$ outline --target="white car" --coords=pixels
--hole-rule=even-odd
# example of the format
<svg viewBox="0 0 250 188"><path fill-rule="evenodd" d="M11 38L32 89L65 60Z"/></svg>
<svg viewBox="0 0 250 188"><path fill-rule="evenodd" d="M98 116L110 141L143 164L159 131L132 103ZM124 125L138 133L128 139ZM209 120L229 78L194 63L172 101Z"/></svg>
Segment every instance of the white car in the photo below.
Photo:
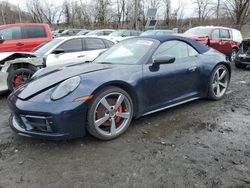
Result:
<svg viewBox="0 0 250 188"><path fill-rule="evenodd" d="M101 53L115 44L117 42L111 40L100 37L94 36L74 36L70 37L64 37L56 38L48 42L41 45L35 49L32 53L12 52L4 53L0 53L0 92L8 90L12 91L16 87L25 82L40 68L45 67L70 63L75 63L92 61Z"/></svg>

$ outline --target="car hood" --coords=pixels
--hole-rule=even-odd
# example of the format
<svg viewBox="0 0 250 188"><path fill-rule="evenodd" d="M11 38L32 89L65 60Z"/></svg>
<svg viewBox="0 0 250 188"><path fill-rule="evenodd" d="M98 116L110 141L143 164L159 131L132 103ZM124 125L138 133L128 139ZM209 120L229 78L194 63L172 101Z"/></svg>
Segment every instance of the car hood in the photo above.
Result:
<svg viewBox="0 0 250 188"><path fill-rule="evenodd" d="M61 82L69 78L79 75L81 75L93 72L100 71L108 69L111 69L112 67L111 65L103 64L90 63L86 64L69 64L66 66L56 67L48 68L50 69L45 68L43 74L41 74L38 78L34 79L29 83L19 88L15 91L15 94L19 99L26 100L47 89L52 87Z"/></svg>
<svg viewBox="0 0 250 188"><path fill-rule="evenodd" d="M190 36L185 35L186 37L196 40L196 41L201 43L205 45L208 45L209 41L209 37L206 35L199 35L201 36L195 35L188 35Z"/></svg>

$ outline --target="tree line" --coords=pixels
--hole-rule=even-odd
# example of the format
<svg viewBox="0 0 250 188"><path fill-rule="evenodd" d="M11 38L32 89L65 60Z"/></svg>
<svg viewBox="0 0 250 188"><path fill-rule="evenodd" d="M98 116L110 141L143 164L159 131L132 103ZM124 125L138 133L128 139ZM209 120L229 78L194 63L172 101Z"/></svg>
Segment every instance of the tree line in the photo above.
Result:
<svg viewBox="0 0 250 188"><path fill-rule="evenodd" d="M21 22L31 22L48 23L56 27L98 28L102 27L103 28L111 27L116 29L119 28L136 28L138 23L138 29L143 29L147 20L146 13L149 7L159 8L157 19L159 19L158 27L163 28L168 28L177 27L181 29L189 26L213 24L214 25L229 25L236 28L241 29L243 25L247 23L250 11L250 0L192 0L188 1L182 0L65 0L58 3L48 0L26 0L25 5L20 6L3 0L0 4L0 24L16 23ZM185 10L189 3L192 3L192 12L188 17Z"/></svg>

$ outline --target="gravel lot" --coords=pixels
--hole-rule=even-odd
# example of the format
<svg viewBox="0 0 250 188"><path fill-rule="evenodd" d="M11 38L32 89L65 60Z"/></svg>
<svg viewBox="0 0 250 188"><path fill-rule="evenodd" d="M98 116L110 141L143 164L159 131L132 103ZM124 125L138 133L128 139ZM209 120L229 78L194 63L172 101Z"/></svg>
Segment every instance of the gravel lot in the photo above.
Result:
<svg viewBox="0 0 250 188"><path fill-rule="evenodd" d="M9 112L6 102L7 95L1 96L0 101L0 188L31 187L57 187L64 188L75 187L108 187L180 187L250 187L250 70L238 70L234 69L230 89L224 99L218 102L203 100L193 102L138 119L133 121L132 125L124 135L117 139L106 142L100 141L90 136L80 139L64 142L47 141L16 136L8 125Z"/></svg>

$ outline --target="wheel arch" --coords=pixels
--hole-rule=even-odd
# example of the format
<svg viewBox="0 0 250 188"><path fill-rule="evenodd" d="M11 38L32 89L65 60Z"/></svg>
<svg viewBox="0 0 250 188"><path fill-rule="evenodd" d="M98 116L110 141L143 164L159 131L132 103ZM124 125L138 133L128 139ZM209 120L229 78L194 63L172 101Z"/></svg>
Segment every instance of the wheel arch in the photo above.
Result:
<svg viewBox="0 0 250 188"><path fill-rule="evenodd" d="M117 87L124 90L125 91L129 94L132 100L134 108L134 112L133 116L136 116L138 111L138 99L135 91L131 85L126 82L122 81L111 81L113 82L108 82L100 86L92 92L93 97L94 96L99 92L104 89L108 87Z"/></svg>
<svg viewBox="0 0 250 188"><path fill-rule="evenodd" d="M30 63L26 62L19 62L17 63L11 63L8 68L7 71L8 72L9 72L22 68L27 68L35 71L38 70L36 66Z"/></svg>

